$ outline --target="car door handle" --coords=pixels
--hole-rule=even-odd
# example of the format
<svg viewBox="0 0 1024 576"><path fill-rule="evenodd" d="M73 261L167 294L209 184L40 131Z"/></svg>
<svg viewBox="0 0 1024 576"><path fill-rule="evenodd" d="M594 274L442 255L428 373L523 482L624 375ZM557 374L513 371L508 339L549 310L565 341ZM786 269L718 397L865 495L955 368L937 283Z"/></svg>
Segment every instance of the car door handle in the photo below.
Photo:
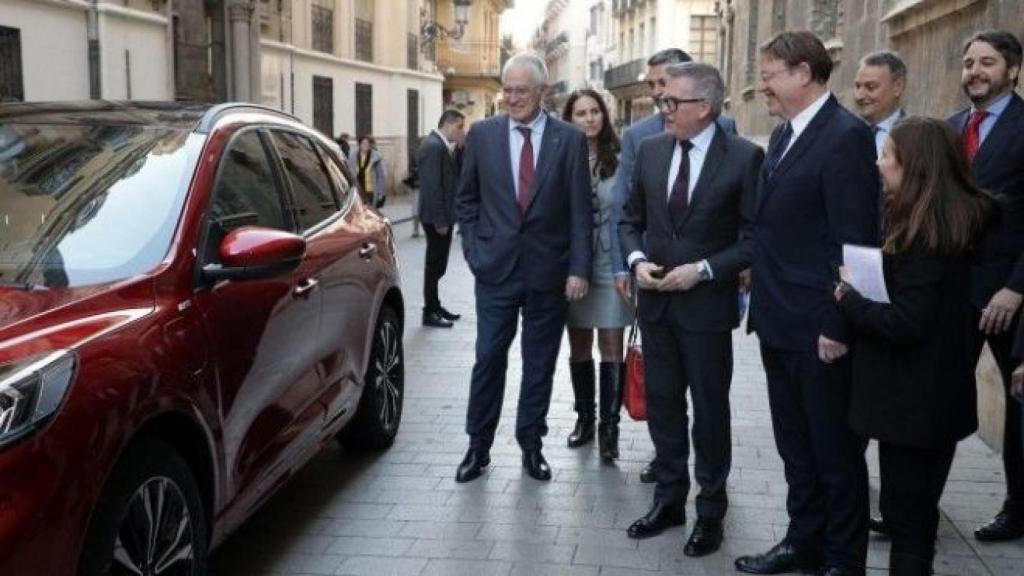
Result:
<svg viewBox="0 0 1024 576"><path fill-rule="evenodd" d="M359 251L359 256L364 259L370 259L376 254L377 250L377 245L374 243L364 243Z"/></svg>
<svg viewBox="0 0 1024 576"><path fill-rule="evenodd" d="M299 284L294 289L292 294L296 297L306 297L313 291L319 287L319 283L317 279L313 278L308 278L299 282Z"/></svg>

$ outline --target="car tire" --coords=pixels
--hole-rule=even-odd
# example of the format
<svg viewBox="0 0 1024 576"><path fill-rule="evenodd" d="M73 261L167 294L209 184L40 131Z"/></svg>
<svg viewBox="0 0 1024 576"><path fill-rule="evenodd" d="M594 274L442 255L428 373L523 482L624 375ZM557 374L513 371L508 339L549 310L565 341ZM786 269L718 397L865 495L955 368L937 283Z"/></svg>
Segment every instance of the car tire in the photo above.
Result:
<svg viewBox="0 0 1024 576"><path fill-rule="evenodd" d="M382 450L392 446L397 433L401 419L404 396L404 357L401 328L397 314L390 307L383 307L379 316L374 333L369 364L365 374L362 393L356 413L349 425L339 434L339 440L344 447L355 450Z"/></svg>
<svg viewBox="0 0 1024 576"><path fill-rule="evenodd" d="M208 527L197 484L188 465L172 446L159 440L142 439L133 443L120 459L97 502L84 543L77 576L118 576L130 574L158 574L172 576L203 576L207 575ZM154 516L159 519L155 523L148 520Z"/></svg>

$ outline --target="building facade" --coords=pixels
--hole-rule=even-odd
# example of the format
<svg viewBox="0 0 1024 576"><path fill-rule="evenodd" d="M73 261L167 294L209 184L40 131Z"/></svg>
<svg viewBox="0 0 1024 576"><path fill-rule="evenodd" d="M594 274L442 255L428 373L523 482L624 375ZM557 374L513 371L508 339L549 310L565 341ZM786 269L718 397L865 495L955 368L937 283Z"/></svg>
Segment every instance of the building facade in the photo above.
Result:
<svg viewBox="0 0 1024 576"><path fill-rule="evenodd" d="M605 71L611 67L617 60L616 47L612 33L611 0L587 0L586 10L587 26L585 44L585 54L587 69L588 85L603 95L609 105L613 102L611 93L606 90L604 83Z"/></svg>
<svg viewBox="0 0 1024 576"><path fill-rule="evenodd" d="M165 0L20 0L3 0L0 12L0 100L68 100L93 98L116 99L165 100L174 98L172 24L169 1Z"/></svg>
<svg viewBox="0 0 1024 576"><path fill-rule="evenodd" d="M654 112L654 108L643 81L648 57L655 52L667 48L680 48L687 51L696 61L717 63L719 44L718 36L719 20L713 0L611 0L612 35L615 40L616 64L605 72L604 85L614 96L617 122L618 126L626 126Z"/></svg>
<svg viewBox="0 0 1024 576"><path fill-rule="evenodd" d="M426 55L435 62L437 71L444 75L443 96L444 107L457 109L466 115L468 123L493 115L498 111L500 103L502 52L499 19L502 12L513 6L513 0L425 0L421 31Z"/></svg>
<svg viewBox="0 0 1024 576"><path fill-rule="evenodd" d="M589 86L588 77L587 42L589 29L585 24L587 20L588 8L586 0L550 0L546 3L544 18L536 30L531 41L530 49L544 58L549 72L549 87L546 104L549 110L560 112L568 96L572 91Z"/></svg>

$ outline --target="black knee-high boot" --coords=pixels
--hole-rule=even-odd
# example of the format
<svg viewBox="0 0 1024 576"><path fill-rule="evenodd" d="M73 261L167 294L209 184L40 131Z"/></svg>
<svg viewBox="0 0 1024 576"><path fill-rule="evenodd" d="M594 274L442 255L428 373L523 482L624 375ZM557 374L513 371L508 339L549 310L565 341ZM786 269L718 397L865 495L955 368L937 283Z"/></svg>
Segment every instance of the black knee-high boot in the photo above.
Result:
<svg viewBox="0 0 1024 576"><path fill-rule="evenodd" d="M567 445L571 448L580 447L592 441L595 433L595 369L593 360L575 362L570 361L570 373L574 398L574 409L577 413L577 419L574 429L567 438Z"/></svg>
<svg viewBox="0 0 1024 576"><path fill-rule="evenodd" d="M625 365L620 362L601 362L599 375L600 385L600 422L598 430L599 451L602 459L614 459L619 457L618 441L619 437L619 424L622 399Z"/></svg>

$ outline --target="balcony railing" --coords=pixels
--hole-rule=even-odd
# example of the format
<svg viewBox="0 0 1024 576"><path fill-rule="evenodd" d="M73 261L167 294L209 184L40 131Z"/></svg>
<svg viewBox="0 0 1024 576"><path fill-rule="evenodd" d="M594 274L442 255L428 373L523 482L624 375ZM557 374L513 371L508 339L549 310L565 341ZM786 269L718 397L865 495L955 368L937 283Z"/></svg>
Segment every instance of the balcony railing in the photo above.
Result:
<svg viewBox="0 0 1024 576"><path fill-rule="evenodd" d="M500 54L498 42L462 42L438 41L436 45L436 63L438 70L447 75L462 76L473 76L498 78L500 74Z"/></svg>
<svg viewBox="0 0 1024 576"><path fill-rule="evenodd" d="M619 88L632 85L638 83L640 74L644 73L646 64L645 59L637 59L609 69L605 72L604 79L604 87L609 90L613 90Z"/></svg>

